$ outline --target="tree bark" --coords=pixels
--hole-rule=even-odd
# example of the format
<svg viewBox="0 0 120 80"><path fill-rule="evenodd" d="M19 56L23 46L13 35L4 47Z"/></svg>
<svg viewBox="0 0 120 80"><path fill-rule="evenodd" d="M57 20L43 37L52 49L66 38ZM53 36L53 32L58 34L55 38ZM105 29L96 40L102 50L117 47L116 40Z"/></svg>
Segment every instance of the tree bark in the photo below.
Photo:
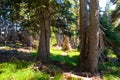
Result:
<svg viewBox="0 0 120 80"><path fill-rule="evenodd" d="M60 28L58 28L58 31L60 31L55 33L56 38L57 46L61 47L63 44L63 34Z"/></svg>
<svg viewBox="0 0 120 80"><path fill-rule="evenodd" d="M85 72L96 73L97 71L98 66L98 62L99 56L102 50L103 46L103 38L101 37L104 37L100 34L102 34L100 29L99 26L100 28L99 23L99 17L98 4L98 0L91 0L90 5L90 17L89 15L90 20L89 23L90 23L88 26L88 18L86 14L87 12L87 0L81 0L80 5L80 21L81 37L80 35L81 41L81 48L80 61L80 65L81 71Z"/></svg>
<svg viewBox="0 0 120 80"><path fill-rule="evenodd" d="M49 62L50 52L50 44L49 46L50 42L50 17L48 7L44 7L46 8L40 8L39 13L40 27L40 35L39 44L38 51L37 60L39 60L44 63L45 63ZM46 4L49 4L45 2L47 1L41 1L41 4L47 6L49 6Z"/></svg>
<svg viewBox="0 0 120 80"><path fill-rule="evenodd" d="M88 66L87 62L89 61L87 59L88 55L88 48L89 50L88 41L88 34L87 36L88 30L88 15L87 4L87 0L80 0L80 67L81 71L86 71L86 66Z"/></svg>
<svg viewBox="0 0 120 80"><path fill-rule="evenodd" d="M100 47L100 44L101 46L99 39L100 41L100 30L99 25L100 27L99 22L99 8L98 10L99 5L98 0L91 0L90 3L90 17L89 15L90 19L89 32L89 49L88 62L89 62L88 71L93 72L91 73L96 73L97 72L98 64L99 55L100 49L99 51Z"/></svg>
<svg viewBox="0 0 120 80"><path fill-rule="evenodd" d="M71 47L71 45L69 40L69 36L65 35L64 34L64 39L62 49L64 51L73 49Z"/></svg>

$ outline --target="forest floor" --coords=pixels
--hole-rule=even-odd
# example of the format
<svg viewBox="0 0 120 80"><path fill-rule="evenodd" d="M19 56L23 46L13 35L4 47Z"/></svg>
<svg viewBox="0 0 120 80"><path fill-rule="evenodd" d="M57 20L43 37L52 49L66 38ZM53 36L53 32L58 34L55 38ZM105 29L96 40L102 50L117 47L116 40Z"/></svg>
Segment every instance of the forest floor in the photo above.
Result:
<svg viewBox="0 0 120 80"><path fill-rule="evenodd" d="M36 51L35 49L31 50L29 48L25 47L24 48L18 47L13 47L7 46L9 47L0 47L0 80L82 80L80 79L85 80L120 80L120 66L118 66L116 62L108 62L100 63L99 66L99 73L97 74L92 75L92 74L84 72L79 72L79 68L77 67L78 59L79 52L76 50L69 51L63 52L65 51L58 50L54 47L51 48L51 57L50 55L51 60L50 64L43 64L40 62L36 61Z"/></svg>

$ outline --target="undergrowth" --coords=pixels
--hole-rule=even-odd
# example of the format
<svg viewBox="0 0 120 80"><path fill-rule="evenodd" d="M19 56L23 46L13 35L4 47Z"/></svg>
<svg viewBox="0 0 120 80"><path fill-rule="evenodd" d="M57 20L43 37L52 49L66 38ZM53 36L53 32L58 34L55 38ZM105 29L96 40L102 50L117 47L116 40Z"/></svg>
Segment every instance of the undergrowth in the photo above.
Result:
<svg viewBox="0 0 120 80"><path fill-rule="evenodd" d="M50 74L45 73L47 72L40 71L36 71L32 69L35 62L31 61L32 62L24 61L15 61L13 62L8 62L0 63L0 80L62 80L63 76L61 72L61 74L55 74L54 78L51 78ZM70 65L68 66L74 66L76 67L78 63L79 56L79 52L77 50L67 51L58 50L54 47L51 45L55 44L55 39L52 38L51 40L54 40L51 43L50 48L51 46L50 50L51 56L50 54L50 59L56 61L54 60L59 61L62 63L66 63ZM120 66L117 65L117 63L111 62L104 62L104 64L99 64L99 71L103 73L102 76L103 76L103 80L120 80ZM34 58L37 54L37 50L35 49L34 48L32 52L31 53L33 57L34 55ZM67 55L65 56L62 55L62 53L67 53ZM108 57L114 57L113 55L109 54Z"/></svg>
<svg viewBox="0 0 120 80"><path fill-rule="evenodd" d="M48 80L49 79L49 75L43 72L37 71L35 71L31 68L33 67L33 63L31 62L21 61L23 62L11 62L1 63L0 66L0 80Z"/></svg>

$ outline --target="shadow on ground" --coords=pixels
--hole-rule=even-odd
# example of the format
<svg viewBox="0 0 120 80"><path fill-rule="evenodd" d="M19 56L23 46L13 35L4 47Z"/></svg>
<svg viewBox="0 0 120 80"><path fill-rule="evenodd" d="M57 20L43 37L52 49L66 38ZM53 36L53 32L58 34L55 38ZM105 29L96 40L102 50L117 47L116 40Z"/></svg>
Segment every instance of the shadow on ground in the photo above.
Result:
<svg viewBox="0 0 120 80"><path fill-rule="evenodd" d="M16 50L0 50L0 62L11 62L15 60L16 61L22 61L23 60L28 61L32 61L34 59L34 55L33 57L31 53L20 52Z"/></svg>
<svg viewBox="0 0 120 80"><path fill-rule="evenodd" d="M67 71L68 72L77 71L79 71L75 69L78 69L78 60L79 56L74 56L70 57L69 55L65 56L59 55L54 55L51 53L50 57L52 64L56 65L62 69L62 70L66 72Z"/></svg>

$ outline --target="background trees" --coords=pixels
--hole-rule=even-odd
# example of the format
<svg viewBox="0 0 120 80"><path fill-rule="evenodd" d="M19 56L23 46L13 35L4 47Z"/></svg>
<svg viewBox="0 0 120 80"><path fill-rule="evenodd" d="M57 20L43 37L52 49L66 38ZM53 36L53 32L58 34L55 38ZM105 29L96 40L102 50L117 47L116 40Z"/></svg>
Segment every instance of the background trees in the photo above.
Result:
<svg viewBox="0 0 120 80"><path fill-rule="evenodd" d="M15 23L21 26L19 26L19 31L21 34L23 39L24 38L24 40L23 40L24 42L21 43L27 44L28 40L26 40L27 38L25 38L26 36L25 36L26 34L23 34L23 33L27 32L27 34L28 36L36 36L37 35L37 36L40 35L39 37L38 57L37 58L39 60L43 61L43 62L48 62L49 61L49 57L50 55L49 54L50 54L49 45L50 43L49 43L49 38L50 38L50 25L52 25L52 26L56 27L56 30L58 28L58 30L57 31L59 32L59 29L61 29L62 32L62 36L63 36L62 43L61 44L62 44L62 46L65 48L66 51L68 48L65 47L69 47L69 43L70 41L67 41L68 43L65 43L66 45L63 45L63 42L66 42L66 40L69 40L69 39L66 39L66 37L64 37L64 35L66 35L69 36L67 38L70 38L70 36L72 32L71 32L71 26L75 22L76 19L76 16L73 14L73 11L71 11L73 9L72 6L74 6L74 4L71 3L69 0L66 0L66 1L57 1L57 0L50 0L50 1L40 1L38 0L38 1L29 1L29 0L16 1L16 0L12 1L10 5L11 7L10 8L11 10L14 10L12 12L10 12L9 16L11 16L11 18L10 19L13 20L11 22ZM6 3L3 0L2 3L5 3L6 4L6 6L9 6L9 4L8 3ZM66 39L65 41L64 41L64 38ZM5 1L8 2L8 0ZM38 37L37 38L38 39Z"/></svg>
<svg viewBox="0 0 120 80"><path fill-rule="evenodd" d="M105 42L105 50L106 48L111 50L118 55L120 48L119 50L120 45L116 43L120 43L119 40L120 35L119 34L119 18L120 14L119 7L120 2L115 0L115 1L112 0L115 5L116 3L116 9L112 11L113 10L109 10L109 6L104 13L112 14L110 18L106 17L99 13L99 7L98 0L92 0L89 2L86 0L79 0L81 1L73 0L35 0L37 1L31 0L1 0L0 3L1 3L0 8L0 18L1 24L0 22L1 29L1 33L3 32L6 34L2 35L5 39L5 42L9 42L11 41L18 42L16 41L21 38L20 37L18 38L20 35L22 40L18 40L20 41L26 45L30 43L29 47L30 46L32 45L32 38L33 36L34 40L39 41L38 52L37 56L37 60L42 61L40 62L46 63L50 61L50 39L52 35L52 33L54 33L56 37L56 45L63 48L60 48L64 51L70 50L72 48L78 48L80 51L80 63L81 71L85 71L95 73L93 72L97 72L99 57L101 54L104 47L103 46ZM10 36L9 34L13 34L12 35L13 40L9 40ZM78 42L78 38L80 34L80 39ZM80 44L79 46L79 42L80 40Z"/></svg>

